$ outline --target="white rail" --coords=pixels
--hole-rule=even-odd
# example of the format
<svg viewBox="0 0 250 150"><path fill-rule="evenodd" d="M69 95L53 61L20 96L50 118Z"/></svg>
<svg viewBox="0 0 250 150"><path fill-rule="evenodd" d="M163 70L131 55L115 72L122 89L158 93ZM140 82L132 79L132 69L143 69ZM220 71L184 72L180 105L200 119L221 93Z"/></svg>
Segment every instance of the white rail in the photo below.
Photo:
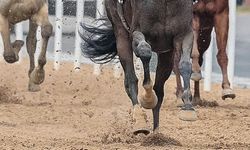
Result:
<svg viewBox="0 0 250 150"><path fill-rule="evenodd" d="M54 31L55 29L55 40L54 51L55 49L54 53L55 57L54 64L54 69L58 70L60 66L60 56L62 49L62 27L63 11L63 1L59 0L57 0L56 3L56 23L55 23L56 25Z"/></svg>

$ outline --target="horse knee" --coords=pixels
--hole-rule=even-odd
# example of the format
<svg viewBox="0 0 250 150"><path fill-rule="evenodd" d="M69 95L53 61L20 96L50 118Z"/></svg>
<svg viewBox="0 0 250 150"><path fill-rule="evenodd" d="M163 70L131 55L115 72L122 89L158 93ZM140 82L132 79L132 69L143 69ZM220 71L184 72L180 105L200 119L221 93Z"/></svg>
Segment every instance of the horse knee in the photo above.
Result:
<svg viewBox="0 0 250 150"><path fill-rule="evenodd" d="M152 56L152 51L151 46L145 41L141 41L143 42L140 42L137 46L134 51L137 57L141 58L143 60L150 60Z"/></svg>
<svg viewBox="0 0 250 150"><path fill-rule="evenodd" d="M136 31L135 32L134 30L133 35L132 47L134 51L136 56L141 58L143 60L150 60L152 55L152 49L150 45L145 41L145 37L144 37L143 33Z"/></svg>
<svg viewBox="0 0 250 150"><path fill-rule="evenodd" d="M41 34L43 38L48 38L52 35L53 31L53 27L49 22L49 24L42 26L42 30Z"/></svg>

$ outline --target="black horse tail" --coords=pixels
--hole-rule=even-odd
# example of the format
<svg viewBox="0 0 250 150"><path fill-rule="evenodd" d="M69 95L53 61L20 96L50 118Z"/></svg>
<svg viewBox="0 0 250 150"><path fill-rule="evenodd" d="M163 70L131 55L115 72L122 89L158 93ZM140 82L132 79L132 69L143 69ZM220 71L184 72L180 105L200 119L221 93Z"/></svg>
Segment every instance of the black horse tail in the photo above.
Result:
<svg viewBox="0 0 250 150"><path fill-rule="evenodd" d="M96 27L88 25L84 24L86 23L81 23L81 27L84 32L80 34L81 37L83 41L81 44L81 49L85 57L90 58L93 62L97 63L102 64L109 62L115 58L117 54L117 50L116 43L115 35L112 27L111 24L107 25L108 19L99 19L98 22L103 21L105 22L100 25L101 26Z"/></svg>

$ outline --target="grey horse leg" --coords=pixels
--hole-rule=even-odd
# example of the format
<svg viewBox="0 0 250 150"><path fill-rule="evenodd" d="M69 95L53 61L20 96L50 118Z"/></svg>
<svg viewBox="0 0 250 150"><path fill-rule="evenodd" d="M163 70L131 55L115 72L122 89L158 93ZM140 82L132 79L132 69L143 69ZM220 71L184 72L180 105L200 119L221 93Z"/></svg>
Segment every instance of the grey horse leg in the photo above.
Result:
<svg viewBox="0 0 250 150"><path fill-rule="evenodd" d="M136 56L140 58L143 64L144 71L144 75L143 86L145 90L145 92L143 96L142 96L140 100L142 107L143 107L147 109L151 109L155 107L157 103L157 97L154 90L153 89L153 84L150 77L150 70L149 65L152 54L152 50L150 45L145 41L145 37L144 36L141 32L137 31L134 31L133 34L133 38L132 47L136 55Z"/></svg>
<svg viewBox="0 0 250 150"><path fill-rule="evenodd" d="M47 4L44 4L44 5L39 11L36 15L35 14L32 21L36 22L37 25L41 26L42 43L41 52L38 59L38 66L35 68L33 70L30 74L30 78L29 85L33 86L34 84L34 91L39 90L38 88L35 88L39 85L44 81L45 75L44 66L46 63L46 53L48 41L50 37L52 34L53 27L52 26L48 19L48 8ZM32 90L32 86L30 89Z"/></svg>

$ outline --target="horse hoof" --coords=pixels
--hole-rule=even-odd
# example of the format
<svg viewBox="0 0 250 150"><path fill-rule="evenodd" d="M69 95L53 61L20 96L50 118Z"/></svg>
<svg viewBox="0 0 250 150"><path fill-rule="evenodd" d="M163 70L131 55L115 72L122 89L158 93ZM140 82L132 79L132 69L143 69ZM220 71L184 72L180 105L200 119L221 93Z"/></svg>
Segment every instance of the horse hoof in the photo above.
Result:
<svg viewBox="0 0 250 150"><path fill-rule="evenodd" d="M30 82L28 88L29 91L32 92L37 92L41 90L40 86L36 84Z"/></svg>
<svg viewBox="0 0 250 150"><path fill-rule="evenodd" d="M195 110L181 110L179 113L179 119L185 121L196 121L198 118L196 113Z"/></svg>
<svg viewBox="0 0 250 150"><path fill-rule="evenodd" d="M31 72L30 76L30 80L35 84L39 85L40 84L44 81L45 73L44 69L39 70L36 68Z"/></svg>
<svg viewBox="0 0 250 150"><path fill-rule="evenodd" d="M158 100L158 99L154 91L150 96L147 96L145 95L141 97L140 102L141 106L146 109L151 109L155 108L156 104L157 106Z"/></svg>
<svg viewBox="0 0 250 150"><path fill-rule="evenodd" d="M17 62L19 58L15 56L17 55L14 53L5 53L4 56L5 61L8 63L13 63Z"/></svg>
<svg viewBox="0 0 250 150"><path fill-rule="evenodd" d="M133 132L134 136L135 135L143 134L146 135L150 134L150 131L149 130L145 128L146 129L138 129Z"/></svg>
<svg viewBox="0 0 250 150"><path fill-rule="evenodd" d="M194 81L200 81L202 78L202 76L200 72L196 73L198 72L193 72L191 75L191 79Z"/></svg>
<svg viewBox="0 0 250 150"><path fill-rule="evenodd" d="M133 132L134 135L143 134L148 135L150 132L147 121L147 117L145 113L139 105L135 105L134 107L133 116L134 127Z"/></svg>
<svg viewBox="0 0 250 150"><path fill-rule="evenodd" d="M192 105L190 104L185 104L182 108L180 112L179 113L179 119L185 121L196 121L198 119L196 111L194 110Z"/></svg>
<svg viewBox="0 0 250 150"><path fill-rule="evenodd" d="M232 89L223 89L222 94L222 98L224 101L227 97L228 98L234 99L236 96Z"/></svg>

